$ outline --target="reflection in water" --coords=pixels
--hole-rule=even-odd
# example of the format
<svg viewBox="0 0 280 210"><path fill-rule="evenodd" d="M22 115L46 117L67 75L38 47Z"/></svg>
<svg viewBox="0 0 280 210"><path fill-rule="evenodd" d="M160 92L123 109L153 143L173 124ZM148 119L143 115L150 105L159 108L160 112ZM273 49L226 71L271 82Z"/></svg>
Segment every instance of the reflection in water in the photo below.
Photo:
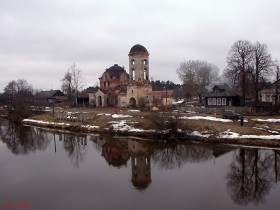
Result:
<svg viewBox="0 0 280 210"><path fill-rule="evenodd" d="M131 180L134 186L135 187L140 190L143 190L147 188L151 182L151 160L150 162L152 151L153 153L153 148L145 142L128 140L128 146L129 152L131 156L131 160L132 178Z"/></svg>
<svg viewBox="0 0 280 210"><path fill-rule="evenodd" d="M276 186L280 179L280 150L241 149L237 150L235 148L223 145L202 144L188 143L180 143L168 144L160 142L142 141L133 140L129 138L115 138L111 136L98 136L79 134L63 133L43 130L35 127L28 127L16 126L5 121L0 121L0 137L10 151L16 155L27 155L38 150L44 151L49 145L53 145L50 150L45 151L54 154L64 150L67 154L72 164L78 168L85 161L86 153L92 146L88 142L94 142L93 146L99 155L99 152L105 160L107 164L119 170L131 166L130 178L131 182L136 190L143 191L152 186L152 170L162 169L161 170L182 168L187 164L196 164L214 159L232 151L233 157L226 167L228 167L225 177L227 189L232 200L236 204L241 205L264 203L272 188ZM57 156L55 160L60 161Z"/></svg>
<svg viewBox="0 0 280 210"><path fill-rule="evenodd" d="M119 138L117 139L110 136L96 136L93 140L98 146L97 148L101 147L102 155L108 164L113 166L119 168L123 166L127 166L127 162L130 158L131 164L132 176L131 180L133 184L136 189L142 190L148 187L151 181L151 165L150 158L153 151L153 147L149 143L142 141L137 141L129 139L123 138Z"/></svg>
<svg viewBox="0 0 280 210"><path fill-rule="evenodd" d="M274 173L275 171L274 175L275 173L274 177L275 177L274 179L275 183L279 183L278 182L280 179L280 152L279 150L275 150L273 151L274 155Z"/></svg>
<svg viewBox="0 0 280 210"><path fill-rule="evenodd" d="M157 165L161 168L168 169L181 168L184 163L189 162L198 162L207 160L213 158L212 153L212 151L205 147L201 145L187 144L179 145L181 144L174 144L170 145L166 144L161 147L156 149L153 155L153 159Z"/></svg>
<svg viewBox="0 0 280 210"><path fill-rule="evenodd" d="M196 163L213 159L230 151L234 148L226 146L218 146L198 144L191 143L185 144L170 144L131 140L132 139L119 138L117 139L110 136L97 136L91 139L96 143L98 150L102 150L102 155L108 164L118 168L126 165L130 157L131 165L131 175L132 173L131 181L135 188L139 190L144 190L151 184L151 160L161 168L170 169L181 167L186 163Z"/></svg>
<svg viewBox="0 0 280 210"><path fill-rule="evenodd" d="M128 147L127 142L126 140L119 139L116 144L116 140L113 139L105 142L102 147L102 156L104 157L108 164L113 166L119 168L122 166L126 166L127 162L129 159Z"/></svg>
<svg viewBox="0 0 280 210"><path fill-rule="evenodd" d="M233 148L228 146L220 145L212 146L214 145L198 144L191 143L185 144L181 144L175 143L177 144L164 144L159 147L154 151L153 155L153 159L156 164L161 168L168 169L180 168L186 163L197 163L219 157L219 156L231 151Z"/></svg>
<svg viewBox="0 0 280 210"><path fill-rule="evenodd" d="M85 150L86 152L85 148L87 145L87 136L85 135L79 135L71 133L72 134L66 134L60 135L60 140L63 140L63 145L65 150L66 150L71 161L77 168L79 168L79 164L84 160Z"/></svg>
<svg viewBox="0 0 280 210"><path fill-rule="evenodd" d="M240 149L239 152L235 152L233 159L233 161L230 166L230 170L226 176L228 189L233 200L236 204L246 205L251 202L256 204L265 202L265 197L268 195L271 188L279 179L279 156L278 151L263 150L255 149Z"/></svg>
<svg viewBox="0 0 280 210"><path fill-rule="evenodd" d="M7 147L13 154L20 155L26 155L37 150L42 150L42 151L46 149L50 142L50 138L49 140L46 132L39 128L35 128L20 126L14 124L7 121L1 121L0 119L0 136L3 142L6 143Z"/></svg>

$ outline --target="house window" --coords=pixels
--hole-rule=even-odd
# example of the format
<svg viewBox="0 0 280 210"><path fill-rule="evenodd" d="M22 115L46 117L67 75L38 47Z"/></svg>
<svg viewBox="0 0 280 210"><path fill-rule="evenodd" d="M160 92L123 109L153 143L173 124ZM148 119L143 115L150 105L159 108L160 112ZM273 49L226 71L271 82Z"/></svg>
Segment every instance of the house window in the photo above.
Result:
<svg viewBox="0 0 280 210"><path fill-rule="evenodd" d="M217 98L217 105L221 105L221 98Z"/></svg>
<svg viewBox="0 0 280 210"><path fill-rule="evenodd" d="M222 98L222 105L226 105L226 98Z"/></svg>
<svg viewBox="0 0 280 210"><path fill-rule="evenodd" d="M216 98L213 98L212 101L212 105L216 105Z"/></svg>
<svg viewBox="0 0 280 210"><path fill-rule="evenodd" d="M208 98L208 105L212 105L212 99L210 98Z"/></svg>

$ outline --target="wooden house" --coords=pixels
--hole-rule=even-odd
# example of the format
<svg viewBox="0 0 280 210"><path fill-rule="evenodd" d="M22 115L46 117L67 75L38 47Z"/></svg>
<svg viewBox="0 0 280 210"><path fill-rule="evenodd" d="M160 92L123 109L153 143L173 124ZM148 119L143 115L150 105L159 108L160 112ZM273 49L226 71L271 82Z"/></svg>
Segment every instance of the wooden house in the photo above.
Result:
<svg viewBox="0 0 280 210"><path fill-rule="evenodd" d="M215 107L234 106L240 106L241 100L241 96L236 93L233 89L226 85L215 85L209 93L205 95L205 106L210 107Z"/></svg>
<svg viewBox="0 0 280 210"><path fill-rule="evenodd" d="M59 90L51 90L47 91L42 91L36 94L35 97L35 101L41 104L47 104L55 102L55 103L59 103L64 101L68 99L67 98L64 93L63 93Z"/></svg>

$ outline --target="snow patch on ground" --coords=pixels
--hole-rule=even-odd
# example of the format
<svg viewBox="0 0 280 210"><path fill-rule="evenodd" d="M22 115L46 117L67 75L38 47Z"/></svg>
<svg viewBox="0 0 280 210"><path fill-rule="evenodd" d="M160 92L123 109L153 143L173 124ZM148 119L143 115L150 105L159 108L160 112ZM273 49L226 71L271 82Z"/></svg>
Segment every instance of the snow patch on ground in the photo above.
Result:
<svg viewBox="0 0 280 210"><path fill-rule="evenodd" d="M229 131L231 130L226 130L228 131L225 131L219 134L218 138L236 139L260 139L271 140L275 140L280 139L280 135L241 135L237 133L233 132Z"/></svg>
<svg viewBox="0 0 280 210"><path fill-rule="evenodd" d="M80 127L87 128L89 130L93 129L97 129L100 127L98 126L87 125L83 125Z"/></svg>
<svg viewBox="0 0 280 210"><path fill-rule="evenodd" d="M204 134L203 132L195 131L194 131L190 133L191 136L195 136L200 137L208 138L212 135L211 134L207 133Z"/></svg>
<svg viewBox="0 0 280 210"><path fill-rule="evenodd" d="M128 118L133 116L130 115L116 114L115 114L114 115L113 113L112 118Z"/></svg>
<svg viewBox="0 0 280 210"><path fill-rule="evenodd" d="M184 117L180 117L180 119L184 119L199 120L207 120L212 121L227 122L233 122L232 120L219 118L215 117L207 116L206 117L200 116L190 116L192 117L182 116Z"/></svg>
<svg viewBox="0 0 280 210"><path fill-rule="evenodd" d="M99 113L96 115L100 116L104 115L108 116L112 115L109 113Z"/></svg>
<svg viewBox="0 0 280 210"><path fill-rule="evenodd" d="M60 123L52 122L37 120L29 119L25 119L24 118L23 123L34 123L40 125L50 125L65 126L69 126L72 124L66 123ZM94 129L98 129L99 127L100 126L87 125L83 125L80 127L87 128L89 130Z"/></svg>
<svg viewBox="0 0 280 210"><path fill-rule="evenodd" d="M64 125L68 126L71 124L67 123L58 123L45 121L37 120L29 119L25 119L21 122L25 123L29 123L27 122L33 123L45 125Z"/></svg>
<svg viewBox="0 0 280 210"><path fill-rule="evenodd" d="M191 111L185 111L185 113L190 114L197 114L197 112Z"/></svg>
<svg viewBox="0 0 280 210"><path fill-rule="evenodd" d="M279 134L279 131L271 130L270 129L268 126L265 126L261 127L253 127L254 129L261 130L274 134Z"/></svg>
<svg viewBox="0 0 280 210"><path fill-rule="evenodd" d="M253 121L266 122L280 122L280 119L252 119Z"/></svg>
<svg viewBox="0 0 280 210"><path fill-rule="evenodd" d="M112 124L113 130L118 131L136 132L143 132L146 130L140 129L138 129L133 127L129 125L128 125L126 120L122 120L120 121L115 121L109 122Z"/></svg>
<svg viewBox="0 0 280 210"><path fill-rule="evenodd" d="M139 110L129 110L126 112L142 112Z"/></svg>
<svg viewBox="0 0 280 210"><path fill-rule="evenodd" d="M218 135L218 138L223 138L234 139L235 137L235 139L239 137L240 135L238 133L232 132L230 130L229 128L229 130L222 132Z"/></svg>
<svg viewBox="0 0 280 210"><path fill-rule="evenodd" d="M277 132L278 129L274 131L272 130L267 126L262 126L264 127L255 127L255 129L258 129L267 131L275 135L241 135L235 132L233 132L229 129L226 131L220 133L216 136L217 138L230 139L249 139L280 140L280 136L279 132ZM112 124L113 130L117 131L136 132L154 132L154 130L146 130L135 128L132 125L140 122L128 122L125 120L122 120L118 121L112 121L108 123ZM69 126L72 124L66 123L61 123L44 121L38 120L29 119L25 119L24 118L23 123L34 123L40 125L52 125L65 126ZM182 117L182 119L192 119L196 120L200 119L217 121L228 122L232 122L232 120L218 118L214 117L209 117L195 116L193 117ZM203 132L196 131L194 131L190 133L190 135L195 136L207 138L214 136L207 131L201 131ZM118 114L114 114L113 113L112 118L125 118L131 117L133 116L127 115ZM100 126L87 125L83 125L80 127L83 127L89 129L89 130L94 129L98 129L99 127ZM277 122L278 119L267 119L266 123L267 122ZM184 131L178 130L178 132L182 132Z"/></svg>

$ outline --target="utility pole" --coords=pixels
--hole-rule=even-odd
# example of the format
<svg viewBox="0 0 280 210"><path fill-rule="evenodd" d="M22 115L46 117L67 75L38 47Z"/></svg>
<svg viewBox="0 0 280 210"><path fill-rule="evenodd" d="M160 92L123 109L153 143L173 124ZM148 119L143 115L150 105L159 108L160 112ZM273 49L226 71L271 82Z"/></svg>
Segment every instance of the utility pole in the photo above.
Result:
<svg viewBox="0 0 280 210"><path fill-rule="evenodd" d="M166 110L167 108L167 85L165 89L166 89L166 95L165 93L166 97Z"/></svg>
<svg viewBox="0 0 280 210"><path fill-rule="evenodd" d="M275 87L276 85L275 94L275 111L277 115L278 113L278 95L279 83L278 85L279 81L279 65L277 65L276 76L276 82Z"/></svg>

